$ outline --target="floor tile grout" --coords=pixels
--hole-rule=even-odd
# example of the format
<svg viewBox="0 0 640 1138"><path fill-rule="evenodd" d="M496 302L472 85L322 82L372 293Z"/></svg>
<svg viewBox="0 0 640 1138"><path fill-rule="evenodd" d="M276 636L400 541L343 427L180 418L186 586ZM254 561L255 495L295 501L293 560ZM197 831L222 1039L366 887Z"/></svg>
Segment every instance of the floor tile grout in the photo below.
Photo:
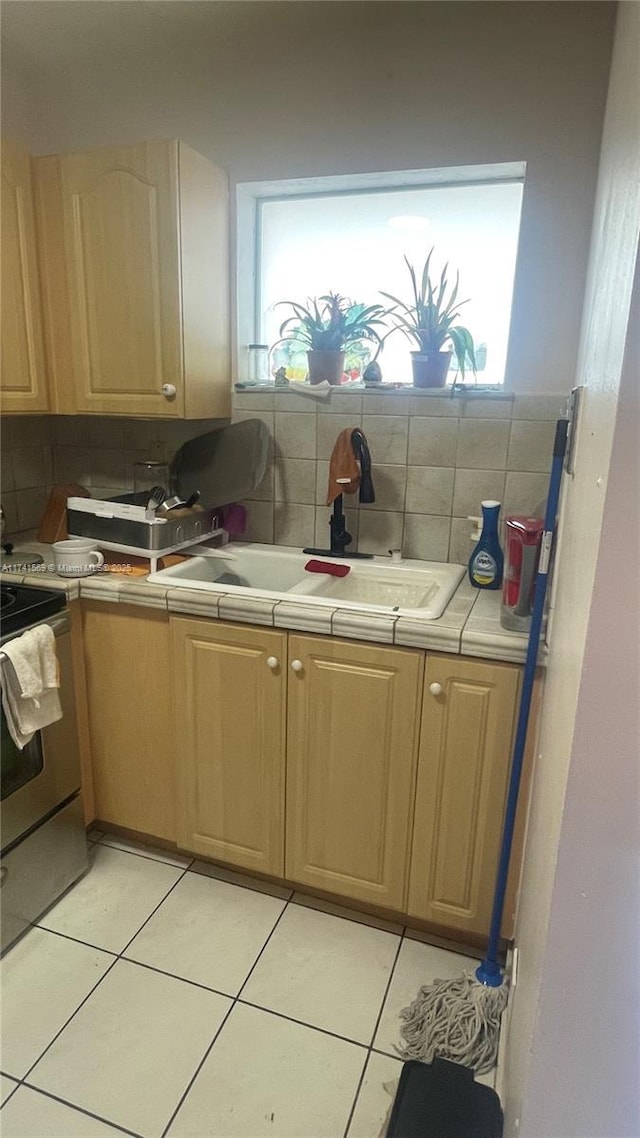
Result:
<svg viewBox="0 0 640 1138"><path fill-rule="evenodd" d="M26 1088L62 1104L77 1112L101 1122L125 1134L132 1136L132 1138L143 1138L138 1133L110 1120L105 1117L88 1110L34 1084L27 1083L25 1078L20 1085Z"/></svg>
<svg viewBox="0 0 640 1138"><path fill-rule="evenodd" d="M91 996L122 957L124 953L138 934L159 908L166 898L183 878L187 871L185 870L171 887L165 895L122 949L115 957L105 972L91 989L47 1045L36 1060L28 1069L23 1077L23 1081L27 1079L37 1065ZM96 946L91 945L87 947L95 948ZM50 932L54 930L44 930Z"/></svg>
<svg viewBox="0 0 640 1138"><path fill-rule="evenodd" d="M133 856L139 857L185 871L189 871L197 858L191 858L188 865L186 866L172 862L166 858L158 857L150 853L148 854L141 851L131 849L124 849L106 840L107 835L103 835L103 837L94 841L89 841L89 844L95 846L100 845L107 848L117 850L115 851Z"/></svg>
<svg viewBox="0 0 640 1138"><path fill-rule="evenodd" d="M299 902L293 888L286 899L255 887L252 882L235 882L210 874L198 873L192 869L198 859L194 858L183 868L158 857L134 850L121 849L104 840L109 835L102 835L93 845L101 845L182 871L172 885L118 953L42 925L33 926L114 958L106 970L21 1078L7 1073L7 1078L15 1083L3 1106L12 1098L19 1087L23 1085L120 1131L138 1138L136 1132L56 1095L27 1081L37 1066L67 1027L120 960L215 994L229 1001L229 1007L162 1132L162 1138L166 1137L178 1114L185 1104L204 1065L237 1004L248 1007L359 1048L366 1053L342 1136L347 1138L361 1097L372 1053L402 1062L402 1057L374 1046L405 939L410 939L406 925L399 931L383 928L376 923L369 923L366 914L355 916L334 913L319 906L324 903L318 898L318 907ZM369 1043L364 1043L242 997L253 974L290 905L295 905L297 910L304 909L395 936L398 942ZM188 873L269 897L282 903L281 910L235 995L217 989L180 975L128 957L126 952Z"/></svg>
<svg viewBox="0 0 640 1138"><path fill-rule="evenodd" d="M286 900L281 911L236 996L231 998L232 1002L223 1020L214 1036L201 1061L197 1067L163 1132L161 1138L165 1138L173 1122L187 1098L201 1070L225 1025L239 1000L239 996L256 966L275 930L287 909L290 902Z"/></svg>
<svg viewBox="0 0 640 1138"><path fill-rule="evenodd" d="M366 1057L347 1124L348 1128L357 1103L367 1067L372 1046L339 1034L322 1027L299 1020L273 1009L242 999L241 995L276 929L290 904L294 904L299 908L307 908L293 900L294 891L292 891L289 899L284 902L282 910L269 933L236 995L232 995L166 971L140 961L132 960L124 955L127 950L146 925L158 911L165 901L190 870L186 868L181 875L121 951L117 955L95 945L68 936L40 926L46 931L84 945L89 948L95 949L106 952L114 956L113 962L85 999L76 1009L24 1076L24 1082L49 1049L86 1001L93 993L119 960L123 960L133 965L137 965L146 969L179 981L187 983L231 1000L231 1004L203 1059L199 1065L163 1133L163 1138L189 1093L198 1074L203 1064L214 1045L223 1027L234 1008L238 1003L302 1026L308 1029L348 1043L366 1050ZM382 999L380 1008L373 1031L372 1038L374 1040L383 1011L404 936L404 929L401 934L393 933L389 935L399 936L399 941L390 975ZM381 931L387 931L350 918L341 916L336 919L342 919ZM336 914L325 913L321 909L311 911L318 911L330 917ZM256 892L248 885L239 887ZM136 856L134 851L119 851L124 853L132 852ZM83 1110L78 1106L76 1109Z"/></svg>
<svg viewBox="0 0 640 1138"><path fill-rule="evenodd" d="M386 986L368 1047L366 1059L355 1094L352 1105L343 1134L343 1138L348 1138L348 1134L364 1082L375 1040L384 1011L402 946L405 936L406 929L403 929Z"/></svg>
<svg viewBox="0 0 640 1138"><path fill-rule="evenodd" d="M32 927L37 928L43 931L64 939L104 953L117 959L119 954L113 951L92 943L48 927L43 924L37 924Z"/></svg>
<svg viewBox="0 0 640 1138"><path fill-rule="evenodd" d="M338 1040L366 1050L368 1049L368 1045L352 1038L342 1035L327 1028L301 1020L287 1014L254 1002L238 997L236 997L235 1002L240 1004L266 1013L296 1024Z"/></svg>

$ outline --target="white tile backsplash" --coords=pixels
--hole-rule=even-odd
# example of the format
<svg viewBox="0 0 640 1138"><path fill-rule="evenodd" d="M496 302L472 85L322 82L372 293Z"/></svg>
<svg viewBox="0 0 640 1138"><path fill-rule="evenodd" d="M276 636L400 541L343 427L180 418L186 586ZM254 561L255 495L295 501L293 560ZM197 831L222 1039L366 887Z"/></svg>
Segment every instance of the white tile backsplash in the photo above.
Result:
<svg viewBox="0 0 640 1138"><path fill-rule="evenodd" d="M529 512L546 496L554 420L564 411L566 395L479 393L453 397L448 393L408 390L352 392L334 391L318 399L294 390L235 392L233 421L259 417L266 425L272 438L272 458L263 481L246 504L248 512L247 541L313 543L329 544L329 510L324 508L330 456L340 430L361 425L370 444L376 502L361 507L355 495L347 499L348 529L364 551L384 554L389 548L428 549L452 561L466 560L470 547L468 514L479 514L482 498L493 497L503 502L503 513ZM77 482L104 499L133 488L133 462L153 457L164 447L168 460L185 440L224 424L218 421L144 420L94 416L5 416L2 423L2 499L8 536L15 540L32 536L39 523L52 484ZM435 526L415 518L444 518L449 527L448 548L444 551L445 521Z"/></svg>

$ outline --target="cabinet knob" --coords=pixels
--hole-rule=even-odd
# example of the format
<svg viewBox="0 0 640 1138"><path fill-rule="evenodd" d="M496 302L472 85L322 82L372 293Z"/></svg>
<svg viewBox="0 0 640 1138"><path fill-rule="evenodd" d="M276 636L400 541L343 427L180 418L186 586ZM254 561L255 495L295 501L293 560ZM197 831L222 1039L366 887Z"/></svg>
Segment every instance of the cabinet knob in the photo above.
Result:
<svg viewBox="0 0 640 1138"><path fill-rule="evenodd" d="M273 670L279 666L279 661L277 657L273 656L269 656L266 661L268 667Z"/></svg>
<svg viewBox="0 0 640 1138"><path fill-rule="evenodd" d="M432 695L436 696L441 694L443 689L441 684L437 682L434 682L429 685L429 690Z"/></svg>
<svg viewBox="0 0 640 1138"><path fill-rule="evenodd" d="M303 665L302 661L298 659L294 659L291 663L291 667L295 672L299 672L303 670Z"/></svg>
<svg viewBox="0 0 640 1138"><path fill-rule="evenodd" d="M175 384L166 383L162 385L162 394L167 398L171 398L175 397L177 390Z"/></svg>

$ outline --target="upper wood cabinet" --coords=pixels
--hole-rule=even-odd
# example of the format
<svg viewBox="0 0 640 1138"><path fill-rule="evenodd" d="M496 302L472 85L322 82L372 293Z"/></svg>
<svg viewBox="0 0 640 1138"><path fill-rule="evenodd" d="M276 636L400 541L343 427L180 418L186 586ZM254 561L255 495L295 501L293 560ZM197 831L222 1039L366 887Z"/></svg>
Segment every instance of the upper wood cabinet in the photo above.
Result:
<svg viewBox="0 0 640 1138"><path fill-rule="evenodd" d="M289 634L286 877L316 888L401 911L406 909L406 886L411 834L414 777L417 752L423 658L421 653L339 640Z"/></svg>
<svg viewBox="0 0 640 1138"><path fill-rule="evenodd" d="M486 662L458 656L427 654L408 908L409 914L439 925L485 936L488 931L502 827L521 671L516 665Z"/></svg>
<svg viewBox="0 0 640 1138"><path fill-rule="evenodd" d="M29 156L14 143L4 140L2 146L1 238L1 270L2 371L0 381L3 411L22 413L46 411L49 407L44 356L32 182Z"/></svg>
<svg viewBox="0 0 640 1138"><path fill-rule="evenodd" d="M230 415L228 203L227 174L184 144L173 140L34 159L47 354L55 410L65 414L88 413L178 418L223 417Z"/></svg>
<svg viewBox="0 0 640 1138"><path fill-rule="evenodd" d="M282 877L284 870L285 701L286 687L286 633L189 618L171 618L175 709L174 744L178 798L177 842L185 849L246 868Z"/></svg>

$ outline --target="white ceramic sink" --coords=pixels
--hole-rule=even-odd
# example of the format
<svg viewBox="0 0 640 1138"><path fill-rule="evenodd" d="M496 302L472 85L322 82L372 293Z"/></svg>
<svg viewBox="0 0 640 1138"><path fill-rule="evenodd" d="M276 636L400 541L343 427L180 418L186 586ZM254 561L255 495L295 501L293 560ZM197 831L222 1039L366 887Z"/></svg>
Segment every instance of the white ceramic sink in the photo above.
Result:
<svg viewBox="0 0 640 1138"><path fill-rule="evenodd" d="M464 574L463 566L404 559L398 564L382 557L365 561L341 559L331 563L349 566L349 573L343 577L304 571L311 558L298 549L265 545L233 543L219 550L206 552L178 565L151 574L148 580L170 586L224 593L264 596L362 611L392 612L419 615L425 619L436 619L441 616Z"/></svg>

